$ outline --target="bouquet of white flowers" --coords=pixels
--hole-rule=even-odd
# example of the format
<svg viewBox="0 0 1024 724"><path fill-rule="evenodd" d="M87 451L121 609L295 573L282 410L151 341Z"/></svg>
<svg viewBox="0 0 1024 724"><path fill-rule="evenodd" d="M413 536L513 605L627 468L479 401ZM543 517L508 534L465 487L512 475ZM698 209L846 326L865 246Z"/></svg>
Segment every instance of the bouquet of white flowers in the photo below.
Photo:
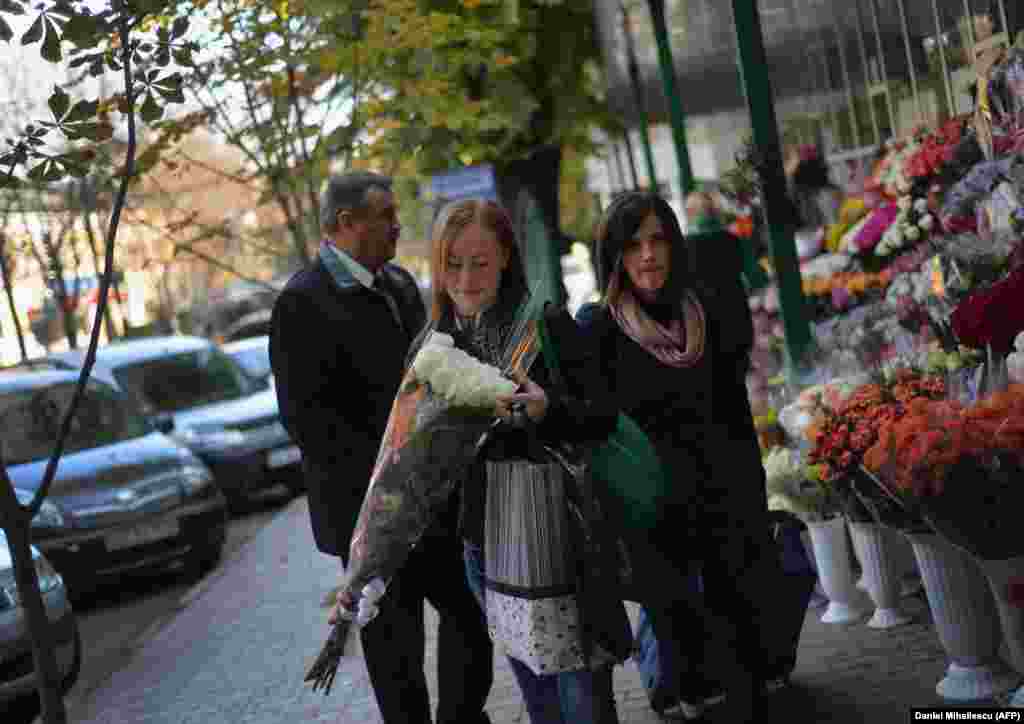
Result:
<svg viewBox="0 0 1024 724"><path fill-rule="evenodd" d="M412 364L412 370L416 380L427 384L432 392L453 405L492 411L499 396L512 394L517 387L516 383L503 375L502 371L495 367L481 362L465 352L456 348L452 336L434 331L428 338L417 354Z"/></svg>
<svg viewBox="0 0 1024 724"><path fill-rule="evenodd" d="M473 460L478 442L494 422L497 397L513 393L519 385L507 377L512 368L527 368L537 349L533 324L521 325L509 344L507 368L502 369L483 363L454 346L453 337L431 330L426 333L397 394L351 543L346 590L357 598L366 585L378 579L385 582L394 575L452 493Z"/></svg>
<svg viewBox="0 0 1024 724"><path fill-rule="evenodd" d="M763 463L766 473L769 510L780 510L792 513L806 522L823 521L832 512L827 492L821 484L810 479L801 454L797 451L781 447L777 447L768 453Z"/></svg>

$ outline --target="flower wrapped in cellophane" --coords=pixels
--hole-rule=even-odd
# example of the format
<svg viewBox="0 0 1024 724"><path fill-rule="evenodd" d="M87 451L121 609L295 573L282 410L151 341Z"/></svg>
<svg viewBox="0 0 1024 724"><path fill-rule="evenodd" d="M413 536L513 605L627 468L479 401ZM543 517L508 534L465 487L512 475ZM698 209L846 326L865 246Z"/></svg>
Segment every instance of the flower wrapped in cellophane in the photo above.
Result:
<svg viewBox="0 0 1024 724"><path fill-rule="evenodd" d="M766 476L767 500L769 510L779 510L789 512L806 522L820 522L841 512L841 505L832 492L828 484L816 478L816 472L808 469L799 450L779 446L772 449L763 460Z"/></svg>
<svg viewBox="0 0 1024 724"><path fill-rule="evenodd" d="M473 461L479 441L494 422L497 397L515 392L519 384L509 379L509 372L527 368L537 352L535 326L531 321L532 306L524 302L519 319L507 341L501 369L482 363L454 345L453 338L428 327L412 352L412 358L395 399L351 541L347 580L338 598L354 606L335 626L305 679L329 694L341 658L345 656L354 627L369 624L378 613L377 603L386 593L388 585L442 509Z"/></svg>
<svg viewBox="0 0 1024 724"><path fill-rule="evenodd" d="M536 336L537 299L527 294L501 352L501 368L481 362L456 346L452 337L432 329L425 331L417 348L411 352L411 362L395 399L352 538L344 593L359 604L358 624L368 623L376 613L375 599L385 594L386 588L469 470L481 439L494 423L497 397L514 393L519 385L509 378L514 370L526 371L539 351Z"/></svg>

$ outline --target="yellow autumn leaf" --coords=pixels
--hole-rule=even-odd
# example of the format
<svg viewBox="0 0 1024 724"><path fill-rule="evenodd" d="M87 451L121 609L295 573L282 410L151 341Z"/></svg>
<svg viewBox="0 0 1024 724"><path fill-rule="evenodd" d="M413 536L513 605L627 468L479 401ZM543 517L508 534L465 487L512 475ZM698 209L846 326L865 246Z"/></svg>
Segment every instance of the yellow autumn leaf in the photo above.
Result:
<svg viewBox="0 0 1024 724"><path fill-rule="evenodd" d="M499 54L495 59L495 64L499 67L506 67L515 64L518 60L516 57L503 54Z"/></svg>
<svg viewBox="0 0 1024 724"><path fill-rule="evenodd" d="M482 0L462 0L462 4L466 9L473 10L481 6L482 4Z"/></svg>

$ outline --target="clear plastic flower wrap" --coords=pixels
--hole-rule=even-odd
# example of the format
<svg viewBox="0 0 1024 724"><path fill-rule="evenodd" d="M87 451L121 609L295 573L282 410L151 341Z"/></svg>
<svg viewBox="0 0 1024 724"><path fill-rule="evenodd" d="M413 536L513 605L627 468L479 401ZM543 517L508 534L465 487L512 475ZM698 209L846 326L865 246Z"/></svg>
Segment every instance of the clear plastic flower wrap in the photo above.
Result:
<svg viewBox="0 0 1024 724"><path fill-rule="evenodd" d="M823 520L839 512L838 502L832 499L827 486L810 478L800 450L783 447L776 447L769 452L764 461L769 510L781 510L792 513L806 522L814 522Z"/></svg>
<svg viewBox="0 0 1024 724"><path fill-rule="evenodd" d="M363 590L372 582L379 598L452 494L472 464L478 443L495 421L496 397L513 393L519 386L507 376L513 369L527 370L540 349L536 341L534 304L525 301L502 352L501 369L481 362L454 346L454 338L431 329L425 332L419 347L410 354L412 359L393 405L351 541L344 593L361 604ZM365 605L359 624L369 623L375 610L375 601Z"/></svg>

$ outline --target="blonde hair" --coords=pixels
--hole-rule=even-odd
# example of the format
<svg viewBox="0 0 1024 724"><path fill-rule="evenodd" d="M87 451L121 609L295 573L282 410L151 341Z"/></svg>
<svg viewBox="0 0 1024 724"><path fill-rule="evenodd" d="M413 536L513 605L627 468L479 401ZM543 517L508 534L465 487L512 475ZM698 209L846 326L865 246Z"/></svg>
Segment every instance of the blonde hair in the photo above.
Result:
<svg viewBox="0 0 1024 724"><path fill-rule="evenodd" d="M503 208L495 202L485 199L475 198L456 201L449 204L442 210L433 226L431 257L431 319L436 322L441 320L451 307L452 303L444 284L450 246L463 231L475 223L494 233L502 249L509 254L509 263L503 275L502 286L505 286L505 277L511 273L522 278L522 270L511 220Z"/></svg>

